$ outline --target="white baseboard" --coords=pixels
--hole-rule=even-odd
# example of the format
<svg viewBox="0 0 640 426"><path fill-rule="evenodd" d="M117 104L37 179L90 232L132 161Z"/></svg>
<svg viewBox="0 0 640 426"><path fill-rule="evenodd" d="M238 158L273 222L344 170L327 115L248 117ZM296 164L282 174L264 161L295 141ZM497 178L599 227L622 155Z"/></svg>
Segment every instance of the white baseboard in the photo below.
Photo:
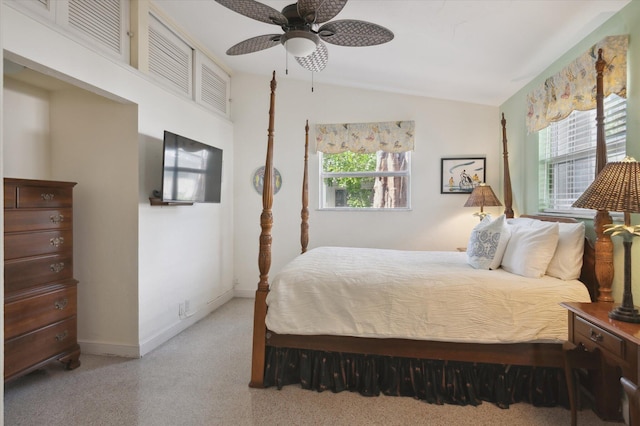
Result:
<svg viewBox="0 0 640 426"><path fill-rule="evenodd" d="M255 294L256 290L249 290L235 289L234 292L234 297L243 298L255 298Z"/></svg>
<svg viewBox="0 0 640 426"><path fill-rule="evenodd" d="M88 354L107 356L116 356L128 358L140 358L140 353L139 346L131 345L126 345L103 342L80 340L79 343L81 350L81 354ZM80 355L80 360L82 363L82 355Z"/></svg>
<svg viewBox="0 0 640 426"><path fill-rule="evenodd" d="M82 353L98 355L113 356L119 356L129 358L140 358L157 348L170 339L205 317L218 308L226 303L234 297L234 290L229 290L217 298L209 302L201 309L195 312L190 316L175 323L154 335L137 346L133 345L126 345L103 342L79 341Z"/></svg>

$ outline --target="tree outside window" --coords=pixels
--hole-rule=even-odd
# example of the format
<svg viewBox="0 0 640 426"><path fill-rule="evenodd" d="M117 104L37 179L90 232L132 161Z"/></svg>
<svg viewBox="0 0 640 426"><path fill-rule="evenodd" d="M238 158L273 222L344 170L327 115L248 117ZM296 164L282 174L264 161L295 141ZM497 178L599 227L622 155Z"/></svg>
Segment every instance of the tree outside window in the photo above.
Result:
<svg viewBox="0 0 640 426"><path fill-rule="evenodd" d="M334 154L320 153L321 169L321 208L354 209L406 209L410 207L409 186L410 178L410 151L396 153L380 151L372 153L357 153L349 151Z"/></svg>

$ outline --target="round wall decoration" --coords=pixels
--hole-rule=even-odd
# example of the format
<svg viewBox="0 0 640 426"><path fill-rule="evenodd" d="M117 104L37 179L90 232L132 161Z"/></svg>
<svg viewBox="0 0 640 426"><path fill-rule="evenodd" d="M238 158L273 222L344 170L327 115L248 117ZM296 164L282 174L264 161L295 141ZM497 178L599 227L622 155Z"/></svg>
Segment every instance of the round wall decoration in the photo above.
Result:
<svg viewBox="0 0 640 426"><path fill-rule="evenodd" d="M263 166L257 169L254 173L252 179L252 183L257 193L262 195L263 192L264 176L265 167ZM282 178L280 172L274 167L273 181L274 183L274 195L278 193L282 185Z"/></svg>

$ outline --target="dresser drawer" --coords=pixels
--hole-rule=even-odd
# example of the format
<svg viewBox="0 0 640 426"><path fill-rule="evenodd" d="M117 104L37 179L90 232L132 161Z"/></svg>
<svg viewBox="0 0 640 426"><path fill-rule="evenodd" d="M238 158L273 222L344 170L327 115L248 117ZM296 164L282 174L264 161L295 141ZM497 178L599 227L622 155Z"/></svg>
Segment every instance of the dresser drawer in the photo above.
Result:
<svg viewBox="0 0 640 426"><path fill-rule="evenodd" d="M68 252L72 249L73 238L71 230L59 230L55 231L48 231L29 233L25 233L5 234L4 238L5 248L5 260L14 259L31 256Z"/></svg>
<svg viewBox="0 0 640 426"><path fill-rule="evenodd" d="M5 210L4 220L5 228L5 232L14 232L33 231L63 229L70 229L72 226L72 208L62 208L60 209L26 210Z"/></svg>
<svg viewBox="0 0 640 426"><path fill-rule="evenodd" d="M37 285L68 280L73 278L73 258L71 253L64 253L48 256L27 258L25 259L9 260L5 262L4 271L5 286L4 287L5 297L29 287Z"/></svg>
<svg viewBox="0 0 640 426"><path fill-rule="evenodd" d="M74 349L77 344L76 318L74 317L61 322L55 323L33 332L11 339L5 340L5 360L4 375L5 379L23 370L41 362L51 359L57 355Z"/></svg>
<svg viewBox="0 0 640 426"><path fill-rule="evenodd" d="M4 209L14 209L16 206L17 186L14 184L6 183L5 181L4 188Z"/></svg>
<svg viewBox="0 0 640 426"><path fill-rule="evenodd" d="M74 285L35 296L29 297L11 302L5 304L5 339L9 339L59 321L76 315L77 311L77 287Z"/></svg>
<svg viewBox="0 0 640 426"><path fill-rule="evenodd" d="M18 186L16 205L19 208L45 208L68 207L72 207L72 187L38 186Z"/></svg>
<svg viewBox="0 0 640 426"><path fill-rule="evenodd" d="M621 358L625 357L625 340L591 323L580 317L576 316L574 319L575 343L582 343L590 350L596 347L603 349L616 356Z"/></svg>

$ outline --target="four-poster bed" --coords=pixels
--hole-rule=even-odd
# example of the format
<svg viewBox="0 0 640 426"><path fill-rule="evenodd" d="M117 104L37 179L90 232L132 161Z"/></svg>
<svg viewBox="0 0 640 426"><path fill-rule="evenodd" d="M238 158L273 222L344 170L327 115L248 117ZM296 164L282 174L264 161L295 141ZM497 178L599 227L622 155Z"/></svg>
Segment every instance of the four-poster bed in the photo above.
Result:
<svg viewBox="0 0 640 426"><path fill-rule="evenodd" d="M487 343L397 338L358 337L344 335L279 334L267 329L266 323L268 296L270 291L269 272L271 257L271 241L273 189L272 183L275 92L276 84L274 71L271 86L267 153L265 168L259 259L260 279L255 300L251 387L280 386L292 383L301 383L303 387L319 390L330 389L336 392L345 389L357 391L365 395L376 395L380 392L391 395L407 395L437 403L477 404L484 399L504 407L513 402L526 401L539 405L568 404L564 373L565 357L562 341L519 341L512 343ZM610 293L611 274L608 265L611 252L607 253L607 238L597 226L596 250L604 246L599 255L587 241L584 247L580 280L588 290L587 298L595 300ZM302 192L301 231L302 254L308 250L308 201L307 174L309 127L307 122L305 129L304 175ZM503 114L501 122L503 139L505 216L513 219L511 186L507 152L506 121ZM536 216L530 219L572 223L573 219ZM598 131L598 157L602 156L600 146L604 144L604 132ZM608 217L608 212L598 212L599 217ZM597 119L599 130L603 125L603 119ZM339 371L328 371L336 365ZM595 219L603 224L608 219ZM602 97L598 96L598 104L602 104ZM390 372L399 374L388 378ZM598 89L602 89L600 79Z"/></svg>

